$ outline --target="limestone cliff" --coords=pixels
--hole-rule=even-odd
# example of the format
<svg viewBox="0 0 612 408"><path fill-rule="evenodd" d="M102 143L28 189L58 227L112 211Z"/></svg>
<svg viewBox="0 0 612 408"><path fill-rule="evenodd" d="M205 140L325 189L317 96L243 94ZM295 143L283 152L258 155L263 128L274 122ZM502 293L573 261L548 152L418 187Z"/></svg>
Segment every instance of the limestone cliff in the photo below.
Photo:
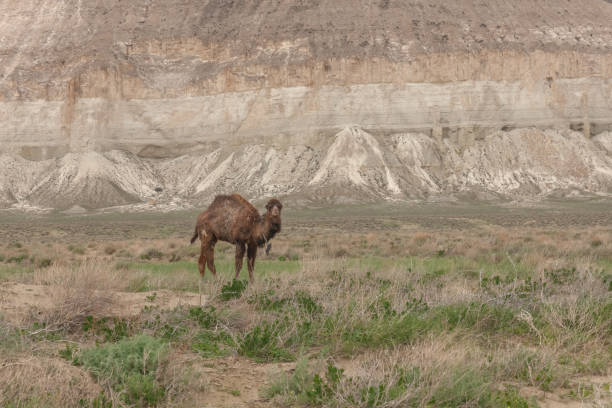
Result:
<svg viewBox="0 0 612 408"><path fill-rule="evenodd" d="M484 197L587 193L612 193L612 4L604 0L565 1L551 0L482 1L400 0L130 0L0 0L0 206L38 205L62 208L77 204L91 208L142 202L202 202L218 192L240 191L254 198L283 194L303 202L418 198L472 194Z"/></svg>

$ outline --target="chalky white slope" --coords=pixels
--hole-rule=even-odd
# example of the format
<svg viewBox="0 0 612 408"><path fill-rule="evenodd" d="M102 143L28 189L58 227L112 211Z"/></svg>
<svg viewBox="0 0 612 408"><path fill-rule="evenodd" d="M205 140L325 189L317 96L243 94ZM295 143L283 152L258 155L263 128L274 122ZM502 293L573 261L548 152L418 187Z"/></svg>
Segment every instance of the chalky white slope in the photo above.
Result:
<svg viewBox="0 0 612 408"><path fill-rule="evenodd" d="M356 126L350 126L315 146L300 145L286 146L255 144L229 148L220 147L202 150L170 159L146 159L124 151L70 153L61 158L43 161L29 161L18 156L0 155L0 206L24 208L31 205L62 209L77 205L87 208L96 208L147 203L167 209L176 206L206 204L217 194L239 192L252 200L276 196L302 203L416 199L445 196L452 197L471 192L514 198L536 198L551 195L595 194L604 195L612 193L612 133L604 132L591 139L578 132L529 128L495 132L481 140L476 140L463 147L448 139L439 140L420 133L401 133L375 136Z"/></svg>
<svg viewBox="0 0 612 408"><path fill-rule="evenodd" d="M70 153L59 159L49 161L46 172L35 177L38 181L26 199L29 203L44 207L63 208L78 205L88 208L95 208L129 204L149 199L155 196L155 189L158 184L158 178L151 163L143 160L132 154L119 151L113 151L102 154L94 151L89 151L82 153Z"/></svg>

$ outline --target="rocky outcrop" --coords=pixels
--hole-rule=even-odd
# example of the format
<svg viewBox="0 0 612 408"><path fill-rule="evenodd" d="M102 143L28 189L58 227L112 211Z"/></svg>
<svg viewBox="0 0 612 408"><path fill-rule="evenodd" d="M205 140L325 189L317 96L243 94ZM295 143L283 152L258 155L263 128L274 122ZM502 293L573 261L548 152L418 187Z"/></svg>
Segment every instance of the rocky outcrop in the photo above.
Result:
<svg viewBox="0 0 612 408"><path fill-rule="evenodd" d="M554 0L480 1L317 0L153 1L7 0L0 3L0 201L3 206L20 205L101 207L143 202L206 202L214 192L239 191L251 196L288 195L302 202L417 198L475 193L481 196L538 196L570 190L601 194L610 193L610 136L612 117L612 4L603 0L560 3Z"/></svg>

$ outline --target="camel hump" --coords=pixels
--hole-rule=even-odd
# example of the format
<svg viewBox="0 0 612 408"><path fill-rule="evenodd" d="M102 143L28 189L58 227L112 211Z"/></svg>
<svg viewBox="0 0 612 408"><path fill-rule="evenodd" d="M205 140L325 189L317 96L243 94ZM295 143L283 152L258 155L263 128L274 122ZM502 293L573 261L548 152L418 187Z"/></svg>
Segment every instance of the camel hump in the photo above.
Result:
<svg viewBox="0 0 612 408"><path fill-rule="evenodd" d="M248 209L248 213L259 215L259 214L256 208L247 200L239 194L235 193L230 196L234 199L234 200L246 209Z"/></svg>

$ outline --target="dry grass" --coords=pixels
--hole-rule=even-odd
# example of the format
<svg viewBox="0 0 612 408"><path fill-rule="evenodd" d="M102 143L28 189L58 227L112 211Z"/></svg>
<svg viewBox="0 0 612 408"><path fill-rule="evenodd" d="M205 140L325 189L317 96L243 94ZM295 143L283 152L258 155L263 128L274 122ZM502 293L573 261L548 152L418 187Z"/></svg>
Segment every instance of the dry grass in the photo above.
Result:
<svg viewBox="0 0 612 408"><path fill-rule="evenodd" d="M98 396L102 389L88 374L65 361L54 358L38 356L27 354L5 355L0 358L0 406L31 407L78 407L81 400L93 400Z"/></svg>
<svg viewBox="0 0 612 408"><path fill-rule="evenodd" d="M45 287L48 294L47 298L52 300L51 304L42 304L40 308L35 307L33 319L42 324L41 330L53 331L74 327L82 323L86 315L103 316L107 314L112 303L113 297L113 292L125 288L125 282L118 272L108 269L105 264L97 260L90 259L73 266L54 265L48 268L35 270L31 275L23 276L20 280L24 283Z"/></svg>
<svg viewBox="0 0 612 408"><path fill-rule="evenodd" d="M362 398L363 391L382 386L374 406L504 406L498 395L519 400L519 394L498 394L514 387L569 395L587 382L595 392L580 398L593 403L608 398L604 387L589 379L612 377L612 313L608 275L612 276L612 229L606 226L576 225L565 228L527 225L504 227L476 220L467 228L423 228L393 220L385 229L346 231L344 225L322 228L314 235L311 228L287 228L274 243L270 258L260 253L255 280L238 299L224 301L220 295L228 278L204 280L203 291L215 315L210 327L184 307L169 311L158 307L152 291L197 291L196 257L199 249L179 236L154 236L109 242L83 241L82 245L60 240L49 244L22 240L21 245L0 246L6 261L0 261L0 281L8 282L0 289L0 313L9 316L10 292L17 285L46 294L28 310L21 310L22 320L17 324L3 322L0 344L0 407L10 402L18 406L75 406L79 394L91 402L102 389L85 371L57 357L69 340L78 350L109 341L100 333L82 330L86 317L116 316L117 292L147 292L141 314L131 318L123 336L149 335L169 342L169 359L155 374L167 393L161 406L181 406L204 402L207 391L221 392L213 373L225 371L209 348L204 360L197 347L202 338L221 344L226 358L242 359L240 342L259 327L278 324L280 328L271 336L273 344L296 357L309 359L306 374L312 379L315 373L324 374L329 362L345 370L343 378L323 406L369 406ZM283 391L271 401L258 403L295 405L299 400ZM218 246L218 262L232 262L234 249L228 245ZM291 260L280 264L280 272L266 273L266 262L280 257ZM418 378L394 390L410 370L418 370ZM20 264L6 262L7 258L27 254ZM300 305L300 295L314 306L315 312ZM51 266L39 267L39 259L52 259ZM254 383L243 373L236 383ZM463 392L467 399L459 403L452 396ZM288 273L281 268L297 265L297 273ZM261 299L279 304L262 308ZM311 322L306 336L301 337L305 322ZM292 373L284 377L286 390ZM218 340L224 334L233 340ZM153 259L141 258L154 253Z"/></svg>

